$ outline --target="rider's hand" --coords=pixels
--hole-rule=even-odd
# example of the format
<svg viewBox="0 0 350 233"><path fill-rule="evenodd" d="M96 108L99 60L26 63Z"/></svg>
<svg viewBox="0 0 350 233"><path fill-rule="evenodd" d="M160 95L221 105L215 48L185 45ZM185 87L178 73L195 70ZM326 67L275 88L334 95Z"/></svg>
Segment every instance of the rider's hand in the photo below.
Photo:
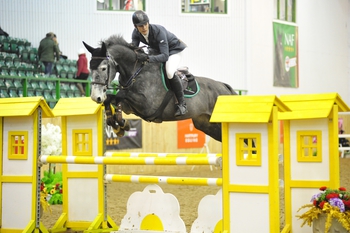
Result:
<svg viewBox="0 0 350 233"><path fill-rule="evenodd" d="M143 53L138 53L137 56L138 61L143 62L148 62L148 58L149 58L147 54Z"/></svg>

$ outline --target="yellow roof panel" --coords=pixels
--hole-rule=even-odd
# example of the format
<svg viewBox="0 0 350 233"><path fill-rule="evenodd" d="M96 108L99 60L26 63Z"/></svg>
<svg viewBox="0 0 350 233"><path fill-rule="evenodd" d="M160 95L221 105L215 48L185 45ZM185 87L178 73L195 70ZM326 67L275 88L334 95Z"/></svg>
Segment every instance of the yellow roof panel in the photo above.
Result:
<svg viewBox="0 0 350 233"><path fill-rule="evenodd" d="M42 117L46 118L49 117L54 117L54 115L51 109L46 102L44 98L39 96L40 97L22 97L4 98L0 98L0 116L2 117L19 116L29 116L33 114L36 109L40 106L42 110Z"/></svg>
<svg viewBox="0 0 350 233"><path fill-rule="evenodd" d="M58 117L61 116L65 116L84 115L91 115L96 114L98 110L102 107L102 104L98 104L95 102L89 97L78 97L76 98L61 98L56 105L53 110L54 115Z"/></svg>
<svg viewBox="0 0 350 233"><path fill-rule="evenodd" d="M326 93L324 94L312 94L294 95L290 95L280 96L280 98L293 112L281 112L278 114L280 120L295 119L302 119L323 118L327 118L333 109L333 105L338 105L338 112L346 112L350 111L349 107L341 98L337 93Z"/></svg>
<svg viewBox="0 0 350 233"><path fill-rule="evenodd" d="M226 96L219 96L215 105L210 121L213 122L269 122L271 115L273 106L277 106L279 111L291 111L288 107L274 95L264 96L252 96L228 95Z"/></svg>

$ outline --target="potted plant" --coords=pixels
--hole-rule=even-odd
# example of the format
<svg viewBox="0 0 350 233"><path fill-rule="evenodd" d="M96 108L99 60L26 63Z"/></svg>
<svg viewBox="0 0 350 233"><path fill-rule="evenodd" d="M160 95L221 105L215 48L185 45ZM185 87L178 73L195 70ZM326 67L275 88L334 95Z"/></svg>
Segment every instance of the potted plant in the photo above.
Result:
<svg viewBox="0 0 350 233"><path fill-rule="evenodd" d="M302 227L307 223L310 227L313 223L313 232L333 232L332 228L337 228L338 230L334 232L350 232L350 194L343 186L338 189L331 189L324 186L320 188L320 192L312 196L311 200L312 204L307 204L301 207L298 211L305 208L309 208L309 210L301 215L297 215L298 218L303 220Z"/></svg>

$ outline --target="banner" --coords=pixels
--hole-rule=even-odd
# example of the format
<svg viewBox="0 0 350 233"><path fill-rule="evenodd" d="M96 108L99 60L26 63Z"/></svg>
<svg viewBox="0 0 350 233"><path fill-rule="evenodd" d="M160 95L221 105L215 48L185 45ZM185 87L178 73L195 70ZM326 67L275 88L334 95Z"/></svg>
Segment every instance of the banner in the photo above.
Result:
<svg viewBox="0 0 350 233"><path fill-rule="evenodd" d="M188 120L177 121L178 139L178 148L201 148L204 146L205 142L205 135L203 132L196 129L193 124L192 119L188 119Z"/></svg>
<svg viewBox="0 0 350 233"><path fill-rule="evenodd" d="M124 136L122 137L117 137L117 136L113 131L112 127L107 125L106 126L105 130L106 134L106 143L105 141L106 150L130 149L135 148L142 148L142 120L138 119L130 120L129 118L130 127L131 127L129 131L126 131Z"/></svg>
<svg viewBox="0 0 350 233"><path fill-rule="evenodd" d="M280 87L292 87L294 88L299 87L298 68L298 28L296 25L289 22L278 21L273 22L274 44L274 81L273 85Z"/></svg>

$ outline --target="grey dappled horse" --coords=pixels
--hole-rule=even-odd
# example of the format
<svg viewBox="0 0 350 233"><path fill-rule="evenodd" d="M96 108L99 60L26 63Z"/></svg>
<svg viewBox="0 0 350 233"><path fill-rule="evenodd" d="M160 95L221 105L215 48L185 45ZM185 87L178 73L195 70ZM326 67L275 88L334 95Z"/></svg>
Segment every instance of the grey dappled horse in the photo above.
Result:
<svg viewBox="0 0 350 233"><path fill-rule="evenodd" d="M101 42L101 47L94 48L83 42L88 51L92 54L90 66L92 77L91 96L92 100L98 103L104 103L110 124L116 129L116 123L125 130L128 130L125 121L122 117L121 111L130 114L132 113L149 122L161 123L163 121L177 121L191 118L195 127L206 134L221 142L221 123L211 123L209 122L214 106L219 95L236 95L236 92L227 84L207 78L195 76L200 88L199 92L195 95L189 98L185 98L187 105L188 113L178 117L174 117L176 99L172 91L165 88L165 84L163 83L161 70L162 64L158 63L149 63L143 64L137 61L137 53L144 53L143 49L128 43L121 36L113 35L106 40ZM106 93L110 83L114 78L117 71L119 74L119 92L113 96ZM118 115L111 117L112 114L109 109L110 103L116 105Z"/></svg>

